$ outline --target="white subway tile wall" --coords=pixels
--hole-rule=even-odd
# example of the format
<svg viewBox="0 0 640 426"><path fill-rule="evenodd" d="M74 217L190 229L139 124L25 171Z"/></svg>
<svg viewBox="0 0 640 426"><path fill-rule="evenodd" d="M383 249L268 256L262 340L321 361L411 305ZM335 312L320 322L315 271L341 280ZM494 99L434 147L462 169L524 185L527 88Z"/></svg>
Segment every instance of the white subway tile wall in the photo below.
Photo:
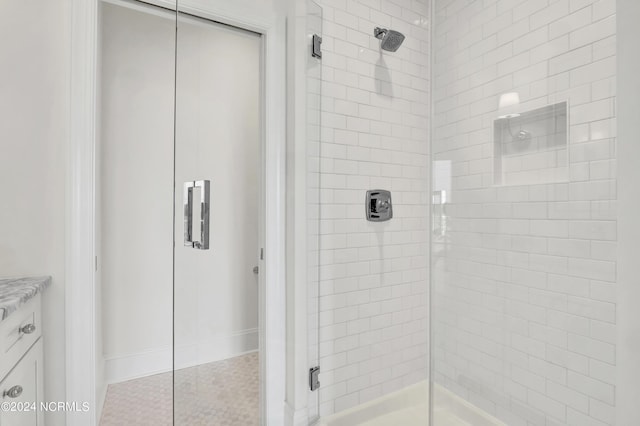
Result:
<svg viewBox="0 0 640 426"><path fill-rule="evenodd" d="M320 190L320 319L320 414L324 416L358 405L427 378L428 358L427 297L428 293L429 207L429 107L429 0L320 0L319 4L323 7L323 43L321 103ZM381 223L367 222L365 216L365 193L372 189L386 189L392 192L394 219ZM380 51L380 41L373 36L374 28L379 26L400 31L407 37L396 53Z"/></svg>
<svg viewBox="0 0 640 426"><path fill-rule="evenodd" d="M433 219L447 226L433 241L435 380L511 426L556 425L585 426L614 425L615 387L616 176L615 125L615 0L436 0L434 12L434 102L432 155L435 162L450 162L450 176L438 175L433 190L448 189L448 205ZM569 125L568 174L525 185L501 185L494 180L493 121L497 118L500 94L518 91L521 112L568 101Z"/></svg>

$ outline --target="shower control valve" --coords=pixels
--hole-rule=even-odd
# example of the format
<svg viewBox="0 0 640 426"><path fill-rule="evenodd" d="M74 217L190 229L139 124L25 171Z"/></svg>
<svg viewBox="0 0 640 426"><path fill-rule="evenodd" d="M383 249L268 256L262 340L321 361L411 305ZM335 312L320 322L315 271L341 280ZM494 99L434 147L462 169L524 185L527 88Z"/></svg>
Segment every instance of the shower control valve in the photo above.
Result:
<svg viewBox="0 0 640 426"><path fill-rule="evenodd" d="M367 191L366 198L366 217L368 221L377 222L388 221L393 217L393 213L391 197L391 193L386 190L373 190Z"/></svg>

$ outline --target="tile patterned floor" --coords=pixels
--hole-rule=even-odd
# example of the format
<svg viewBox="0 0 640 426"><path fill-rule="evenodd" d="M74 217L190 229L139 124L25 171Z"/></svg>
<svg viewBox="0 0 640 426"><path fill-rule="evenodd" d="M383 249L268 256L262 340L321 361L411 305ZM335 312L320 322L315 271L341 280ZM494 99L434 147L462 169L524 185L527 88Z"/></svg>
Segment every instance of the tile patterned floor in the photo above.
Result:
<svg viewBox="0 0 640 426"><path fill-rule="evenodd" d="M259 424L259 364L257 352L225 360L176 371L175 414L176 425L183 426L255 426ZM108 388L100 426L171 426L173 414L172 391L172 373L165 373L110 385Z"/></svg>

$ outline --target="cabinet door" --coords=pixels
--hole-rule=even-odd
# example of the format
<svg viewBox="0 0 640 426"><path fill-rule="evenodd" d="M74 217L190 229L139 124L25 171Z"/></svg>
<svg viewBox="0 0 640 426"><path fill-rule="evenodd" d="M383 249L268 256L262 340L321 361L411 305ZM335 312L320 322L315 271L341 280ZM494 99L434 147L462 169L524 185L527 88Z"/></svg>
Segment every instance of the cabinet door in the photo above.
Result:
<svg viewBox="0 0 640 426"><path fill-rule="evenodd" d="M42 342L40 338L34 345L7 375L0 384L0 394L2 406L0 410L0 426L42 426L40 407L41 397Z"/></svg>

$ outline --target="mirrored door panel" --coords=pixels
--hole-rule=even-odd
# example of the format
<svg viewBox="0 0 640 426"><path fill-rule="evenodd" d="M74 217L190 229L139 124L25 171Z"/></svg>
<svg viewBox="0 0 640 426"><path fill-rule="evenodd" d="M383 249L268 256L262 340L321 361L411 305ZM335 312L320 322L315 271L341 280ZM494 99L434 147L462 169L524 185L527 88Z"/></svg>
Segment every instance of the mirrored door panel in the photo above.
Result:
<svg viewBox="0 0 640 426"><path fill-rule="evenodd" d="M137 1L100 1L99 5L98 100L96 163L96 292L100 300L97 342L98 357L104 356L104 376L97 379L108 385L102 411L101 425L122 425L141 424L170 425L173 417L172 391L173 381L172 367L173 245L173 202L175 47L176 27L175 12L166 0L161 8Z"/></svg>
<svg viewBox="0 0 640 426"><path fill-rule="evenodd" d="M259 312L261 196L261 59L262 43L259 35L178 11L176 71L175 189L174 306L174 424L179 425L210 424L258 424L260 403L259 370Z"/></svg>

